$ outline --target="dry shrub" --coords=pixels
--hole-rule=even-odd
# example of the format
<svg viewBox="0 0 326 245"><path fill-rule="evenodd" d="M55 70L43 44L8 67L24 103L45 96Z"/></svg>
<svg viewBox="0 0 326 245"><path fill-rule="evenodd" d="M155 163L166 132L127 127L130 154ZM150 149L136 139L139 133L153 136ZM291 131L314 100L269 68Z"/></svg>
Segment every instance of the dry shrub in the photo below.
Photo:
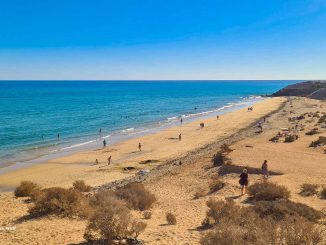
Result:
<svg viewBox="0 0 326 245"><path fill-rule="evenodd" d="M228 145L224 143L224 145L223 143L221 147L220 148L221 152L228 154L232 152L234 150L230 148L229 145Z"/></svg>
<svg viewBox="0 0 326 245"><path fill-rule="evenodd" d="M210 226L214 226L214 230L205 234L201 240L201 244L206 245L213 245L217 244L222 245L240 245L244 244L261 245L269 244L274 245L284 244L285 245L308 244L321 244L323 235L318 227L313 223L307 220L303 217L298 216L297 213L289 214L285 215L280 221L268 216L263 215L252 207L243 207L236 205L233 200L223 201L216 201L211 199L206 203L209 208L206 219L203 221L211 220Z"/></svg>
<svg viewBox="0 0 326 245"><path fill-rule="evenodd" d="M287 135L285 138L284 142L286 143L290 143L293 142L298 139L298 136L296 135Z"/></svg>
<svg viewBox="0 0 326 245"><path fill-rule="evenodd" d="M102 239L106 240L108 244L112 244L113 240L120 240L130 235L131 234L131 230L130 226L132 222L131 217L130 210L126 206L123 201L117 199L111 196L106 199L106 204L100 206L95 209L95 213L90 218L84 234L84 238L88 241L90 241Z"/></svg>
<svg viewBox="0 0 326 245"><path fill-rule="evenodd" d="M326 199L326 187L324 187L321 192L320 194L322 199Z"/></svg>
<svg viewBox="0 0 326 245"><path fill-rule="evenodd" d="M305 133L305 135L314 135L319 133L318 130L318 128L315 128Z"/></svg>
<svg viewBox="0 0 326 245"><path fill-rule="evenodd" d="M203 188L201 188L197 190L194 195L194 199L197 199L203 197L207 194L205 189Z"/></svg>
<svg viewBox="0 0 326 245"><path fill-rule="evenodd" d="M145 211L143 214L144 219L151 219L152 213L149 211Z"/></svg>
<svg viewBox="0 0 326 245"><path fill-rule="evenodd" d="M294 216L298 217L300 216L310 221L316 222L320 219L322 215L320 211L314 209L304 204L298 203L293 202L288 200L279 200L277 201L260 201L254 204L253 209L257 213L262 217L270 217L278 221L285 219L288 216Z"/></svg>
<svg viewBox="0 0 326 245"><path fill-rule="evenodd" d="M176 225L177 222L176 217L173 213L169 212L167 212L166 215L166 219L168 224L171 225Z"/></svg>
<svg viewBox="0 0 326 245"><path fill-rule="evenodd" d="M37 194L38 195L41 190L41 187L37 184L31 181L22 181L19 186L15 189L14 193L16 197L31 197L33 200Z"/></svg>
<svg viewBox="0 0 326 245"><path fill-rule="evenodd" d="M69 216L88 217L91 213L91 209L87 200L79 191L72 189L66 189L58 187L54 187L42 190L35 200L34 204L29 210L29 214L38 216L41 215L54 214L58 214L64 216Z"/></svg>
<svg viewBox="0 0 326 245"><path fill-rule="evenodd" d="M318 185L305 183L301 185L301 189L300 194L303 196L310 196L316 194L317 194Z"/></svg>
<svg viewBox="0 0 326 245"><path fill-rule="evenodd" d="M279 243L276 244L298 245L296 244L309 244L313 245L322 244L323 240L324 234L323 230L315 224L306 220L301 217L292 216L292 217L288 216L288 217L280 222L279 225L278 239Z"/></svg>
<svg viewBox="0 0 326 245"><path fill-rule="evenodd" d="M286 187L276 184L272 182L264 181L266 182L258 182L248 187L248 191L254 200L259 201L263 200L268 201L273 201L279 199L288 199L290 196L290 192Z"/></svg>
<svg viewBox="0 0 326 245"><path fill-rule="evenodd" d="M214 166L220 166L228 164L232 163L231 162L230 158L227 155L227 153L220 151L219 151L213 156L212 161Z"/></svg>
<svg viewBox="0 0 326 245"><path fill-rule="evenodd" d="M214 177L216 178L212 178L209 184L209 187L210 193L213 193L221 189L225 186L225 183L218 178Z"/></svg>
<svg viewBox="0 0 326 245"><path fill-rule="evenodd" d="M131 226L131 230L130 230L132 235L136 238L140 235L140 233L144 231L146 229L147 225L145 222L139 221L133 221Z"/></svg>
<svg viewBox="0 0 326 245"><path fill-rule="evenodd" d="M146 190L143 184L139 183L131 183L121 188L116 190L115 193L117 197L126 201L128 206L131 208L142 211L146 210L152 207L153 204L156 200L155 195L150 192L150 191Z"/></svg>
<svg viewBox="0 0 326 245"><path fill-rule="evenodd" d="M83 180L76 180L75 182L74 180L73 187L73 188L81 192L87 192L91 191L92 187L88 185L87 186Z"/></svg>

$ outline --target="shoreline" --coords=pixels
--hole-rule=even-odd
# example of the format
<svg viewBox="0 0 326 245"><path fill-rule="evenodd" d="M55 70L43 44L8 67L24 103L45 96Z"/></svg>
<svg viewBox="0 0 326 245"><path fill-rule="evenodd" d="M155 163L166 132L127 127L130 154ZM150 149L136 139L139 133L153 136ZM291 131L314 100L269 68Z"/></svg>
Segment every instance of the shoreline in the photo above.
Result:
<svg viewBox="0 0 326 245"><path fill-rule="evenodd" d="M254 104L266 99L266 97L260 96L249 96L251 97L246 97L236 102L230 102L218 108L213 108L209 110L191 114L185 114L180 116L176 116L168 118L164 121L158 121L150 125L146 125L119 130L110 134L101 137L91 138L84 142L75 142L71 145L66 145L66 142L61 145L57 150L51 150L50 152L23 160L3 162L0 166L0 175L12 171L22 168L32 166L32 165L47 162L59 158L64 157L78 153L101 149L102 144L102 140L106 139L108 147L127 140L142 137L146 135L157 133L179 125L181 116L184 120L185 124L191 122L221 115L254 105ZM25 153L25 150L20 151Z"/></svg>
<svg viewBox="0 0 326 245"><path fill-rule="evenodd" d="M99 186L103 184L134 176L140 169L153 169L165 162L172 159L178 158L192 151L195 151L219 139L227 137L242 129L247 127L276 109L284 102L285 98L268 98L259 102L255 103L255 108L253 112L248 113L245 107L241 109L224 114L219 120L209 117L188 122L181 126L170 127L158 132L120 142L104 149L100 149L89 151L76 153L71 155L53 159L46 162L37 164L5 173L0 175L0 191L5 191L12 190L21 180L32 180L44 186L69 186L75 179L82 179L94 186ZM138 141L142 141L144 149L142 153L137 152ZM109 166L105 163L107 156L112 154L113 163ZM183 139L180 143L174 138L182 131ZM156 160L152 163L144 165L139 163L145 160ZM199 123L201 121L205 122L205 128L200 130ZM99 160L99 165L95 167L93 163L97 157ZM124 167L132 167L132 171L125 171Z"/></svg>

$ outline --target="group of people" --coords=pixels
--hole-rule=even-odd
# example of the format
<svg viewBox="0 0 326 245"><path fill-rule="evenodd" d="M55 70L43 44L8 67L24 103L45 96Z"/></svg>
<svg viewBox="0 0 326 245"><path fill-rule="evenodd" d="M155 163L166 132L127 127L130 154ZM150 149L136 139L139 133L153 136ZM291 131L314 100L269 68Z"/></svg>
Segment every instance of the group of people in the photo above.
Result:
<svg viewBox="0 0 326 245"><path fill-rule="evenodd" d="M241 187L241 195L245 194L247 191L247 187L249 183L249 177L247 169L243 169L243 171L240 175L239 178L239 183ZM267 160L264 160L264 161L261 167L263 178L265 180L267 180L269 176Z"/></svg>

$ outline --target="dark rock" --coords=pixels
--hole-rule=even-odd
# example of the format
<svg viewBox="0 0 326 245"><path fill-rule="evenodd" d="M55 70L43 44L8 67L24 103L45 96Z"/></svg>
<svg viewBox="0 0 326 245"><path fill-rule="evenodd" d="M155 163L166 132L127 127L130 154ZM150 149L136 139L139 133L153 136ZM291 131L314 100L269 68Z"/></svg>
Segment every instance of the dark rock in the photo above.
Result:
<svg viewBox="0 0 326 245"><path fill-rule="evenodd" d="M298 83L291 85L288 86L280 90L273 94L272 95L273 97L282 96L296 96L305 97L309 98L322 100L326 99L326 82L325 80L321 80L319 81L307 81Z"/></svg>

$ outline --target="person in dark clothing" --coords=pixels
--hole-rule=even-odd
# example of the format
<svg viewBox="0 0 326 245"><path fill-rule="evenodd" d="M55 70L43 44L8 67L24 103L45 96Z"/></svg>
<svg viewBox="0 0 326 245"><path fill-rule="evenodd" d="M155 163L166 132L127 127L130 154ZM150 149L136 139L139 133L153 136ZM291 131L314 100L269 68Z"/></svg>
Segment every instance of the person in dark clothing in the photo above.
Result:
<svg viewBox="0 0 326 245"><path fill-rule="evenodd" d="M245 194L247 191L248 181L249 183L248 178L248 176L247 169L243 169L243 172L241 173L239 177L240 177L239 183L241 186L241 195Z"/></svg>
<svg viewBox="0 0 326 245"><path fill-rule="evenodd" d="M179 141L181 141L181 134L179 134Z"/></svg>
<svg viewBox="0 0 326 245"><path fill-rule="evenodd" d="M264 161L261 168L262 170L263 178L266 179L269 177L268 168L267 160L264 160Z"/></svg>
<svg viewBox="0 0 326 245"><path fill-rule="evenodd" d="M140 142L139 143L138 147L140 152L141 152L142 148L142 146Z"/></svg>
<svg viewBox="0 0 326 245"><path fill-rule="evenodd" d="M107 147L106 146L106 140L104 138L103 143L103 148Z"/></svg>

